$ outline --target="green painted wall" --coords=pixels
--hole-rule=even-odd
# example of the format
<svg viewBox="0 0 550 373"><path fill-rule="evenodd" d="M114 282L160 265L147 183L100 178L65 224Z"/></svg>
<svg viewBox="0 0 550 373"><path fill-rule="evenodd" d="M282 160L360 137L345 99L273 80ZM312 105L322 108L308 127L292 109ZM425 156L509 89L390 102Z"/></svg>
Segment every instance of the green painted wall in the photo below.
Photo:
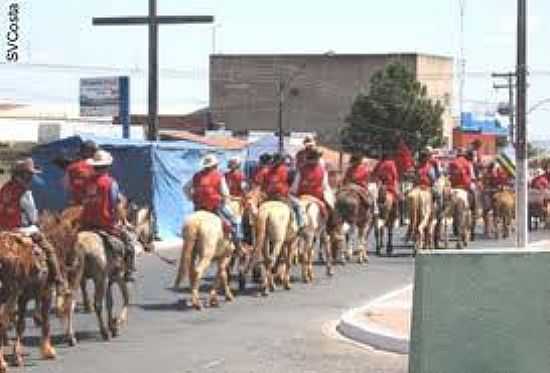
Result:
<svg viewBox="0 0 550 373"><path fill-rule="evenodd" d="M482 252L445 252L417 255L416 262L412 328L409 367L409 373L541 373L550 371L550 252L536 251L502 251L498 253L486 250Z"/></svg>

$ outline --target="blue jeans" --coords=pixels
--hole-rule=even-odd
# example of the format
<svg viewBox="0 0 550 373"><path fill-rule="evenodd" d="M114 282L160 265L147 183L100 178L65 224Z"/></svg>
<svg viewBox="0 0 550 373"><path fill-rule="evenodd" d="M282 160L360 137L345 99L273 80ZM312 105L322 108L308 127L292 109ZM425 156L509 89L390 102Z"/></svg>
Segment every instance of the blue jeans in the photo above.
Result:
<svg viewBox="0 0 550 373"><path fill-rule="evenodd" d="M218 214L225 220L229 221L232 227L232 233L235 241L240 243L243 238L243 233L242 226L241 222L225 204L223 204L218 211Z"/></svg>
<svg viewBox="0 0 550 373"><path fill-rule="evenodd" d="M296 217L296 221L299 228L302 228L304 225L304 218L300 204L299 199L291 195L289 195L289 200Z"/></svg>

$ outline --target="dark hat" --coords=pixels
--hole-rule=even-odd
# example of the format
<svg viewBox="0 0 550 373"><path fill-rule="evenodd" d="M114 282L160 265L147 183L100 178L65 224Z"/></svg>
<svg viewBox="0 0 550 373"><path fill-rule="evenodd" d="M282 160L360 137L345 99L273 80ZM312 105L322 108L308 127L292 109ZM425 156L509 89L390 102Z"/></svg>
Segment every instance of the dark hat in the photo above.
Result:
<svg viewBox="0 0 550 373"><path fill-rule="evenodd" d="M98 150L98 146L97 145L94 141L90 140L85 140L87 141L82 142L80 148L81 151L87 150L94 151L94 152Z"/></svg>
<svg viewBox="0 0 550 373"><path fill-rule="evenodd" d="M267 153L264 153L260 155L259 159L260 163L265 164L265 163L269 163L271 161L272 157L271 155Z"/></svg>
<svg viewBox="0 0 550 373"><path fill-rule="evenodd" d="M272 156L272 162L275 164L277 164L285 162L285 156L283 154L277 153Z"/></svg>
<svg viewBox="0 0 550 373"><path fill-rule="evenodd" d="M352 154L350 158L350 163L358 163L362 161L364 157L360 154L357 153L353 154Z"/></svg>

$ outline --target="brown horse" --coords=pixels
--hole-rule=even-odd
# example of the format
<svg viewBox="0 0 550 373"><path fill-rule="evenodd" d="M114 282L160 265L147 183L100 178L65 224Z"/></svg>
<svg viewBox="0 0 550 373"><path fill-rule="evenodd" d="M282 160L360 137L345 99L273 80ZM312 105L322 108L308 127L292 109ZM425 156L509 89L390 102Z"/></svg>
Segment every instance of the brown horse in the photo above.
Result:
<svg viewBox="0 0 550 373"><path fill-rule="evenodd" d="M4 346L7 341L7 332L13 316L17 311L16 326L16 339L13 352L16 366L24 366L22 340L24 334L27 305L28 301L34 299L39 299L42 333L41 354L44 359L54 359L57 355L51 344L49 314L52 298L54 282L48 268L45 253L36 247L31 239L16 233L2 232L0 236L0 358L0 372L5 373L7 369L7 364L4 358Z"/></svg>
<svg viewBox="0 0 550 373"><path fill-rule="evenodd" d="M331 239L331 248L329 258L327 258L327 269L328 273L332 274L331 262L346 250L346 259L351 260L353 253L358 253L358 263L367 263L367 244L369 234L373 227L374 219L374 200L371 194L366 190L354 184L342 187L336 194L336 200L334 212L331 219L329 219L328 228ZM346 236L344 231L344 222L350 226L350 242L346 242Z"/></svg>
<svg viewBox="0 0 550 373"><path fill-rule="evenodd" d="M391 255L393 251L393 229L398 217L398 200L394 193L387 190L386 186L381 184L378 189L378 194L376 199L378 207L378 214L375 215L375 227L376 249L377 256L381 254L381 249L386 242L386 254ZM384 241L384 236L387 232L387 242Z"/></svg>
<svg viewBox="0 0 550 373"><path fill-rule="evenodd" d="M496 193L495 193L493 197L495 233L497 240L500 237L506 238L510 235L515 212L515 194L511 190L505 189Z"/></svg>

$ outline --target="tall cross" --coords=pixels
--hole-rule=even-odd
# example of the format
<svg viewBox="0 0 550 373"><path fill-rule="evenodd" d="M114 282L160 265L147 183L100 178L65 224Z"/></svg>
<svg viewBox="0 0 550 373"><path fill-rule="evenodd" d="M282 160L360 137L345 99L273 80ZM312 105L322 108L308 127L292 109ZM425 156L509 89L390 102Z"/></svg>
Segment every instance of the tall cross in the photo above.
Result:
<svg viewBox="0 0 550 373"><path fill-rule="evenodd" d="M148 25L149 29L149 35L148 58L149 62L148 71L148 139L154 141L158 139L158 26L161 24L182 24L211 23L215 20L213 16L157 16L157 0L149 0L149 16L117 17L104 17L98 18L94 17L92 24L97 26L114 25Z"/></svg>

